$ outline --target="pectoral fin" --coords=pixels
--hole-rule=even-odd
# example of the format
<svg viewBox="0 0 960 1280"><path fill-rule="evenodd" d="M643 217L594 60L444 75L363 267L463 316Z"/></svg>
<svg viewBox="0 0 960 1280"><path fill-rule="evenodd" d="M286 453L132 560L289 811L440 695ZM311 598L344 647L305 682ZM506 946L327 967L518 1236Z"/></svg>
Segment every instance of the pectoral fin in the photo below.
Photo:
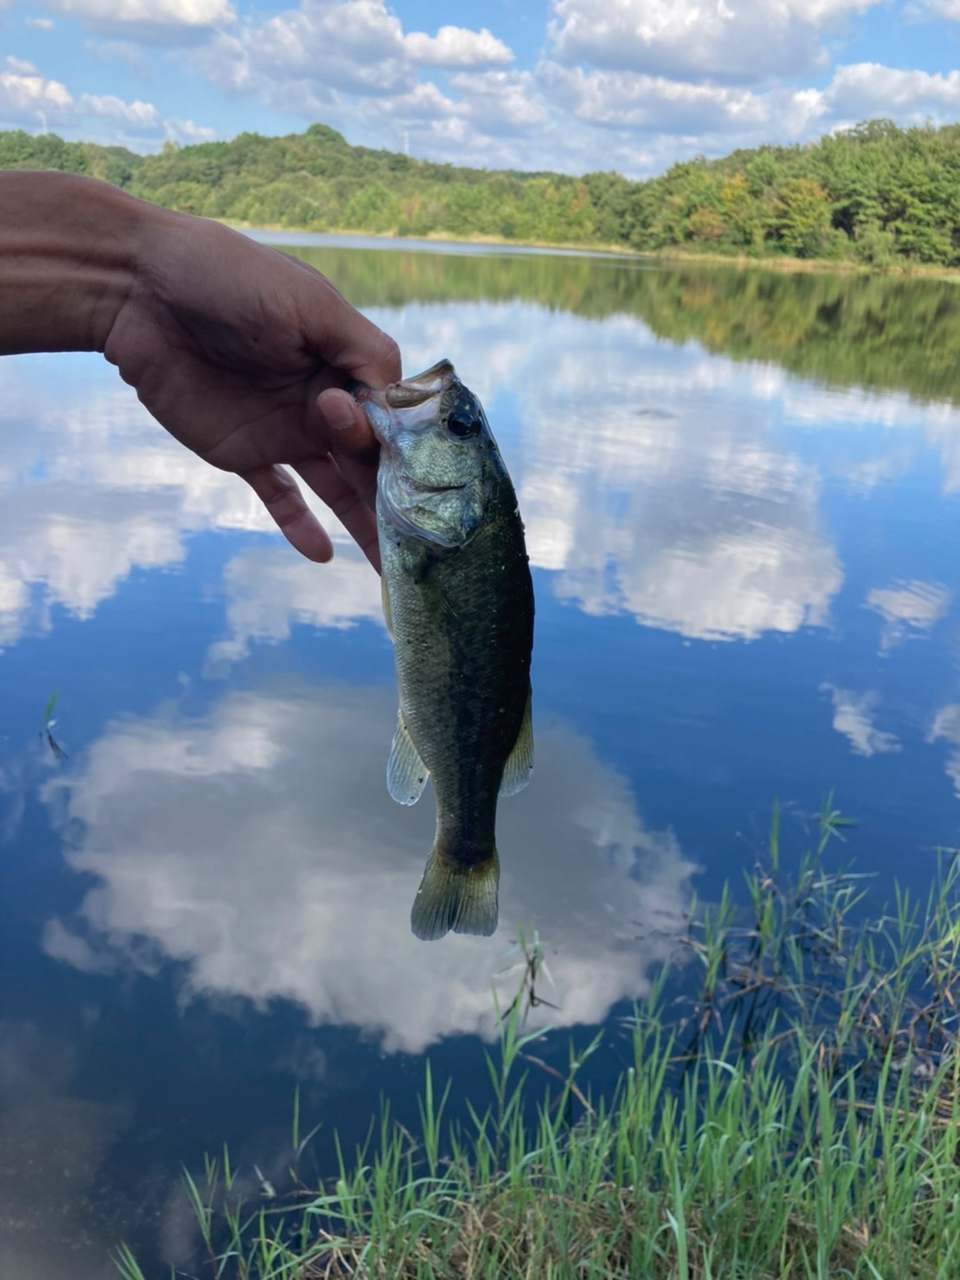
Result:
<svg viewBox="0 0 960 1280"><path fill-rule="evenodd" d="M513 749L505 765L500 788L500 796L509 796L517 793L527 785L533 765L534 753L532 722L532 695L528 694L525 714Z"/></svg>
<svg viewBox="0 0 960 1280"><path fill-rule="evenodd" d="M429 771L423 762L404 724L402 718L398 716L398 721L387 766L387 787L390 795L396 802L406 805L413 805L419 799L425 786Z"/></svg>

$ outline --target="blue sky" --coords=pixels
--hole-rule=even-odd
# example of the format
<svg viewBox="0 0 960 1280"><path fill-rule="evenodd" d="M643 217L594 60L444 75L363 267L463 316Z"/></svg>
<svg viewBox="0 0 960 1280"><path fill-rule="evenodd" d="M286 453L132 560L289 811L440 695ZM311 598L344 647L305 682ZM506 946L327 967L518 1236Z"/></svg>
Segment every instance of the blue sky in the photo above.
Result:
<svg viewBox="0 0 960 1280"><path fill-rule="evenodd" d="M956 120L960 105L960 0L492 0L455 6L432 0L295 0L290 4L241 0L0 0L0 128L21 128L156 151L168 139L184 143L254 130L268 134L300 131L315 120L333 125L352 142L462 163L577 172L615 168L633 177L658 172L676 160L700 153L715 155L765 141L796 142L879 115L905 124Z"/></svg>

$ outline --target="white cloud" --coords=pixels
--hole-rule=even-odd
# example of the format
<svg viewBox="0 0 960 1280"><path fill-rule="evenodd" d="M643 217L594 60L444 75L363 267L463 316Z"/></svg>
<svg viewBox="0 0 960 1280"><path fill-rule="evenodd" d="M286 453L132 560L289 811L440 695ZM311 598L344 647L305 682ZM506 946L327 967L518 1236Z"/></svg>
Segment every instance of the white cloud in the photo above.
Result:
<svg viewBox="0 0 960 1280"><path fill-rule="evenodd" d="M396 711L392 689L332 688L229 694L202 720L186 719L174 707L114 724L45 795L70 835L69 865L95 881L75 919L50 921L44 943L57 957L89 969L94 964L151 969L163 957L175 958L184 968L185 995L228 993L261 1003L284 997L304 1006L313 1022L351 1023L383 1037L387 1050L420 1051L440 1037L458 1032L495 1033L490 988L516 925L535 925L556 950L550 1021L562 1025L601 1020L615 1001L638 997L648 988L648 967L670 953L688 901L691 868L671 834L645 830L626 780L598 760L589 742L563 729L540 734L535 777L523 794L501 804L497 832L502 864L500 933L491 940L456 936L426 945L410 934L409 909L434 832L431 801L401 812L386 794L383 771ZM513 973L498 984L513 987Z"/></svg>
<svg viewBox="0 0 960 1280"><path fill-rule="evenodd" d="M46 18L28 17L24 19L25 25L33 29L43 31L48 31L53 30L55 25L52 19ZM5 7L1 4L0 7Z"/></svg>
<svg viewBox="0 0 960 1280"><path fill-rule="evenodd" d="M74 19L91 30L147 43L174 44L190 43L203 38L212 30L230 24L236 16L230 0L41 0L45 7L62 16Z"/></svg>
<svg viewBox="0 0 960 1280"><path fill-rule="evenodd" d="M960 107L960 72L936 73L851 60L831 73L828 52L858 52L846 38L851 17L866 12L881 0L612 0L555 0L538 67L517 67L514 51L487 26L443 25L434 32L405 30L402 18L382 0L303 0L275 11L245 8L238 14L229 0L45 0L47 6L110 38L95 56L125 59L142 75L150 74L143 45L192 46L188 61L223 92L254 95L265 108L302 121L322 120L344 131L351 141L454 163L581 173L599 167L641 177L698 154L715 155L769 141L801 141L876 114L888 115L903 123L953 118ZM0 125L40 125L90 133L94 140L155 148L165 136L186 142L214 136L214 130L170 121L126 135L122 116L87 115L98 127L51 115L43 103L23 104ZM816 70L817 86L797 78Z"/></svg>
<svg viewBox="0 0 960 1280"><path fill-rule="evenodd" d="M960 71L928 73L922 70L894 68L872 62L836 66L831 82L822 89L808 88L793 95L797 131L805 133L815 130L848 128L861 121L875 117L891 118L903 126L954 122L960 107Z"/></svg>
<svg viewBox="0 0 960 1280"><path fill-rule="evenodd" d="M167 138L185 144L197 143L212 140L216 135L216 131L211 127L196 124L192 119L181 120L176 118L163 121L164 130Z"/></svg>
<svg viewBox="0 0 960 1280"><path fill-rule="evenodd" d="M730 6L725 0L553 0L554 17L547 30L556 60L570 65L584 63L598 68L668 76L677 79L707 76L718 82L756 82L780 74L796 74L824 66L825 54L820 28L844 13L866 10L879 0L738 0Z"/></svg>
<svg viewBox="0 0 960 1280"><path fill-rule="evenodd" d="M876 729L872 722L873 713L879 702L879 694L872 692L856 693L825 682L819 686L821 691L830 693L834 707L833 728L848 738L855 753L867 757L878 754L901 751L900 742L894 734Z"/></svg>
<svg viewBox="0 0 960 1280"><path fill-rule="evenodd" d="M159 124L160 117L156 107L149 103L137 100L129 104L112 95L93 95L84 93L79 97L78 106L81 112L116 120L135 129L153 129Z"/></svg>
<svg viewBox="0 0 960 1280"><path fill-rule="evenodd" d="M394 130L424 121L433 140L455 144L500 122L521 128L530 118L517 75L494 84L479 78L470 83L461 103L448 97L435 83L418 79L420 66L480 73L507 66L514 60L511 51L485 28L478 32L444 25L434 37L422 32L404 33L400 20L379 0L302 0L301 4L261 20L251 18L233 32L220 34L209 47L196 53L197 66L220 87L231 92L257 93L271 106L308 120L318 118L342 127L379 130L388 118ZM459 116L477 116L470 126L459 122ZM397 132L394 145L403 141Z"/></svg>
<svg viewBox="0 0 960 1280"><path fill-rule="evenodd" d="M28 582L24 580L20 566L14 566L0 563L0 650L18 640L25 625L31 606L31 593Z"/></svg>
<svg viewBox="0 0 960 1280"><path fill-rule="evenodd" d="M441 67L449 69L478 68L510 65L515 60L512 51L485 27L478 32L448 25L440 27L435 37L419 32L414 32L404 36L404 47L411 61L420 65Z"/></svg>
<svg viewBox="0 0 960 1280"><path fill-rule="evenodd" d="M588 73L579 67L567 68L554 64L542 64L539 76L546 90L585 123L607 127L653 130L684 134L755 129L771 120L773 101L770 95L761 95L743 87L681 82L658 76L619 71L597 71ZM782 107L784 95L780 94L775 96Z"/></svg>
<svg viewBox="0 0 960 1280"><path fill-rule="evenodd" d="M406 122L418 120L425 121L443 121L455 116L465 114L468 109L464 103L455 101L441 92L434 83L429 81L418 83L408 92L389 100L389 109L392 116Z"/></svg>
<svg viewBox="0 0 960 1280"><path fill-rule="evenodd" d="M0 72L0 123L6 127L25 122L35 124L40 111L48 112L55 120L73 105L73 100L68 90L60 82L48 79L33 71L32 67L28 70L16 69L31 66L16 59L7 58L5 64L8 69Z"/></svg>
<svg viewBox="0 0 960 1280"><path fill-rule="evenodd" d="M538 135L549 123L548 110L531 72L508 69L514 60L511 50L484 27L480 32L444 25L434 37L422 32L405 33L399 19L379 0L301 0L299 6L275 14L265 20L249 19L232 32L224 32L193 56L198 68L225 91L257 94L270 106L305 119L321 119L347 131L352 140L382 145L385 120L398 150L412 134L415 152L464 164L510 165L516 160L508 138L526 133L545 156L537 161L543 168L550 143ZM434 81L419 76L423 67L449 71L454 97Z"/></svg>
<svg viewBox="0 0 960 1280"><path fill-rule="evenodd" d="M842 457L834 457L829 464L831 472L843 481L850 490L866 495L874 489L901 477L910 471L914 460L912 452L909 448L895 448L887 454L863 460L854 460Z"/></svg>
<svg viewBox="0 0 960 1280"><path fill-rule="evenodd" d="M929 111L941 111L954 120L960 100L960 71L951 71L946 74L893 68L870 62L837 67L832 80L823 97L835 116L860 120L879 115L896 118L903 123L921 123Z"/></svg>
<svg viewBox="0 0 960 1280"><path fill-rule="evenodd" d="M816 526L807 531L801 529L754 531L746 528L721 534L704 545L671 548L650 556L645 564L620 572L623 605L642 623L701 639L755 639L765 632L791 633L805 626L824 626L828 622L830 601L842 584L843 572L833 549L822 545ZM582 596L584 589L573 574L564 585L575 596Z"/></svg>
<svg viewBox="0 0 960 1280"><path fill-rule="evenodd" d="M8 56L0 66L0 128L24 127L34 131L38 125L57 131L68 137L78 135L85 140L140 146L156 146L165 137L196 141L213 135L213 131L188 121L164 121L154 104L140 100L128 102L114 95L82 92L76 96L61 82L47 78L27 61Z"/></svg>
<svg viewBox="0 0 960 1280"><path fill-rule="evenodd" d="M533 78L529 73L514 71L488 71L481 73L461 73L453 77L451 83L463 96L472 122L480 132L491 130L499 134L530 129L540 125L546 120L546 109L534 91Z"/></svg>
<svg viewBox="0 0 960 1280"><path fill-rule="evenodd" d="M8 71L20 76L34 76L38 73L36 67L29 61L8 55L5 60L5 64Z"/></svg>
<svg viewBox="0 0 960 1280"><path fill-rule="evenodd" d="M262 21L252 18L231 35L221 35L208 51L199 53L202 68L218 83L245 90L258 89L269 97L285 86L297 93L323 95L330 88L380 96L412 87L415 78L405 53L401 23L379 0L347 0L343 3L330 3L325 0L303 0L299 8L282 11ZM296 110L292 96L289 109Z"/></svg>
<svg viewBox="0 0 960 1280"><path fill-rule="evenodd" d="M304 118L315 117L318 107L330 109L331 90L364 96L383 97L413 88L417 75L405 54L399 21L375 0L352 0L336 5L304 0L299 9L276 14L260 24L252 21L241 27L236 34L223 33L196 55L197 66L220 87L234 91L259 93L270 104Z"/></svg>
<svg viewBox="0 0 960 1280"><path fill-rule="evenodd" d="M533 73L515 70L531 128L515 128L507 111L486 118L480 110L451 126L447 112L432 130L415 135L419 154L477 164L556 169L571 173L612 167L631 177L642 177L699 154L714 156L772 141L803 141L881 114L905 125L954 120L960 103L960 72L938 73L894 69L871 63L839 66L824 87L797 86L795 80L775 75L769 65L764 31L756 36L762 51L743 49L744 64L763 69L755 77L690 69L680 73L658 56L643 64L630 60L623 66L614 58L595 65L544 58ZM341 127L383 128L383 118L354 113L347 103L337 105ZM454 77L453 83L469 106L470 77Z"/></svg>

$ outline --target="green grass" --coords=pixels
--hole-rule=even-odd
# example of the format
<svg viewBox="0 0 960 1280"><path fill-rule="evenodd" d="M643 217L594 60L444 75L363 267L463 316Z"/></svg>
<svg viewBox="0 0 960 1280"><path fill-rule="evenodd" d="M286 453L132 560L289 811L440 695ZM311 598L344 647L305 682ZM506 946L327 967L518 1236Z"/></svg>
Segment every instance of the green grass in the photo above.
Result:
<svg viewBox="0 0 960 1280"><path fill-rule="evenodd" d="M493 1101L461 1126L443 1120L448 1090L438 1091L427 1066L417 1138L392 1123L387 1109L363 1150L341 1154L339 1175L322 1189L305 1187L292 1171L291 1191L279 1194L266 1183L256 1204L242 1202L228 1154L207 1163L203 1185L184 1175L205 1252L192 1274L236 1280L315 1280L357 1276L401 1280L481 1280L639 1277L654 1280L837 1280L951 1280L960 1275L960 1058L957 1051L960 944L957 859L944 853L930 865L934 887L923 903L898 890L891 911L869 913L865 878L824 870L824 853L846 824L827 804L814 848L786 874L776 813L765 859L745 875L749 909L737 910L733 895L692 916L687 944L698 979L691 985L691 964L660 978L627 1027L633 1050L613 1097L591 1099L577 1081L586 1060L601 1045L599 1036L559 1074L531 1051L541 1032L525 1033L524 1020L544 978L539 942L521 940L527 962L522 988L502 1017L498 1050L488 1058ZM123 1247L116 1261L124 1280L145 1280L133 1254ZM296 1106L292 1138L296 1156L306 1147Z"/></svg>

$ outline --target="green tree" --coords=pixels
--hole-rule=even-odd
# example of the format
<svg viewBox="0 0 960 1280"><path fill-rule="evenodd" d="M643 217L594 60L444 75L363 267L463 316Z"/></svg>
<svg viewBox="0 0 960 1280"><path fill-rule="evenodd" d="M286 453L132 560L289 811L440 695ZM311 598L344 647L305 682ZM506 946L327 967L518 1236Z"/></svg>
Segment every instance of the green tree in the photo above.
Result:
<svg viewBox="0 0 960 1280"><path fill-rule="evenodd" d="M831 209L828 194L816 179L805 177L791 178L785 183L780 195L776 211L776 232L787 251L800 258L815 257L822 254L827 245L831 224Z"/></svg>

